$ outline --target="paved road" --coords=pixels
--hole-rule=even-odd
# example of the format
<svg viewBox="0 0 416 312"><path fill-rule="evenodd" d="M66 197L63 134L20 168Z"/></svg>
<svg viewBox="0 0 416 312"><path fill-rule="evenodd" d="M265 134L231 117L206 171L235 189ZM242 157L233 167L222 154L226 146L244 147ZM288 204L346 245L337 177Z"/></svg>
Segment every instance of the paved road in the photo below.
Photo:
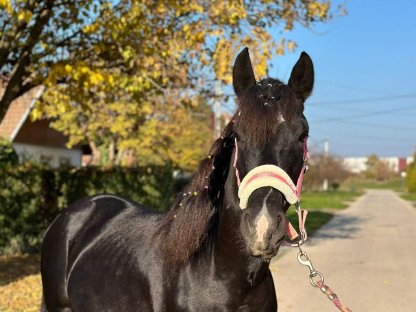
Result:
<svg viewBox="0 0 416 312"><path fill-rule="evenodd" d="M331 287L344 303L354 311L373 312L416 312L416 209L393 192L388 190L370 190L318 231L304 248L318 271L322 272L325 277L325 283ZM311 287L308 278L308 270L297 262L297 249L283 251L282 256L273 261L271 266L276 286L280 312L333 312L338 310L318 289Z"/></svg>

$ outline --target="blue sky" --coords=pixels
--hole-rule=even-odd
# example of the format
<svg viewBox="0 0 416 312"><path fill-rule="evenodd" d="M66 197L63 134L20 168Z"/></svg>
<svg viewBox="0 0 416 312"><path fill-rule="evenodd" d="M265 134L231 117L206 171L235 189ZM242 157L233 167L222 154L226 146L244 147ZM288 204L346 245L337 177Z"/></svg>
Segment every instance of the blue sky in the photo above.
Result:
<svg viewBox="0 0 416 312"><path fill-rule="evenodd" d="M310 125L310 144L317 149L323 149L323 139L328 139L330 143L330 152L340 156L367 156L374 153L380 156L410 156L416 148L416 1L409 0L383 1L372 0L360 1L356 0L347 2L348 15L335 18L329 22L315 27L313 31L297 26L293 32L285 33L286 38L296 41L298 45L297 51L272 60L273 66L268 75L287 81L291 70L301 51L305 51L313 58L315 69L315 86L313 94L307 101L305 113ZM282 34L276 31L275 38L279 39Z"/></svg>

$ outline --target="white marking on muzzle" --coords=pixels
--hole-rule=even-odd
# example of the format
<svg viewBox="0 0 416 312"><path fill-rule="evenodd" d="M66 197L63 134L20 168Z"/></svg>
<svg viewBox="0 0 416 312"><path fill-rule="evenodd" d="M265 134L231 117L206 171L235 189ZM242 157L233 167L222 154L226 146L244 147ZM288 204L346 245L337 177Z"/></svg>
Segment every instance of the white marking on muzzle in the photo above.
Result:
<svg viewBox="0 0 416 312"><path fill-rule="evenodd" d="M257 242L263 242L269 226L269 220L266 202L268 198L271 194L273 190L272 187L270 190L264 198L262 208L256 221L256 226Z"/></svg>

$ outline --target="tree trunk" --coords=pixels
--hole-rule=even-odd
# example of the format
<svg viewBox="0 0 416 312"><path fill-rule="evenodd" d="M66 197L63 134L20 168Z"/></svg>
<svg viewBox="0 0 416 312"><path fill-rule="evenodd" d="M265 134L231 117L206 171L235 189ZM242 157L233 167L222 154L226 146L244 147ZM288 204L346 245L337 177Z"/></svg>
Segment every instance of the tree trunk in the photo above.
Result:
<svg viewBox="0 0 416 312"><path fill-rule="evenodd" d="M12 101L17 98L20 93L20 89L22 85L27 72L26 68L30 63L30 58L29 53L25 53L22 57L20 61L17 65L10 79L7 84L6 88L2 97L0 101L0 122L2 121Z"/></svg>
<svg viewBox="0 0 416 312"><path fill-rule="evenodd" d="M43 9L39 14L29 32L29 36L25 46L21 49L19 58L10 77L4 93L0 101L0 122L2 121L12 101L22 94L21 89L29 74L28 68L30 65L30 56L34 47L38 41L40 36L41 35L51 16L54 3L54 0L47 0ZM5 50L3 55L7 55ZM6 64L7 60L5 60Z"/></svg>
<svg viewBox="0 0 416 312"><path fill-rule="evenodd" d="M108 149L108 161L111 166L113 166L115 161L115 145L114 138L111 138L111 140Z"/></svg>
<svg viewBox="0 0 416 312"><path fill-rule="evenodd" d="M94 165L99 165L101 156L101 154L94 141L89 141L89 145L92 151L92 155L91 164Z"/></svg>

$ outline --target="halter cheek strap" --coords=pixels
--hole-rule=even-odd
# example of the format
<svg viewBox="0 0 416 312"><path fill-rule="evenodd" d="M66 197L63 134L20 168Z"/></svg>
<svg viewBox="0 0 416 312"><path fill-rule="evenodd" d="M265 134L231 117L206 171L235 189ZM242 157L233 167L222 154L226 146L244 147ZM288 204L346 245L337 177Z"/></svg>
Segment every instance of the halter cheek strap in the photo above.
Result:
<svg viewBox="0 0 416 312"><path fill-rule="evenodd" d="M307 168L306 163L309 155L306 140L303 147L304 153L304 163L295 186L288 174L280 167L273 165L262 165L254 168L240 181L239 171L237 167L238 153L238 146L237 139L235 139L235 155L233 165L238 187L239 187L238 194L240 201L240 208L244 210L247 206L248 200L251 194L257 189L263 187L272 187L280 191L291 205L296 204L296 211L298 215L300 238L295 242L294 240L299 237L299 235L291 223L287 219L286 228L286 233L290 241L285 243L285 245L294 246L299 246L305 242L307 238L307 233L305 229L305 224L307 213L307 211L300 208L300 200L304 174Z"/></svg>
<svg viewBox="0 0 416 312"><path fill-rule="evenodd" d="M241 185L239 173L237 166L238 154L238 147L237 138L235 138L235 151L234 158L233 167L235 171L235 175L237 180L237 184L240 189L240 183Z"/></svg>

